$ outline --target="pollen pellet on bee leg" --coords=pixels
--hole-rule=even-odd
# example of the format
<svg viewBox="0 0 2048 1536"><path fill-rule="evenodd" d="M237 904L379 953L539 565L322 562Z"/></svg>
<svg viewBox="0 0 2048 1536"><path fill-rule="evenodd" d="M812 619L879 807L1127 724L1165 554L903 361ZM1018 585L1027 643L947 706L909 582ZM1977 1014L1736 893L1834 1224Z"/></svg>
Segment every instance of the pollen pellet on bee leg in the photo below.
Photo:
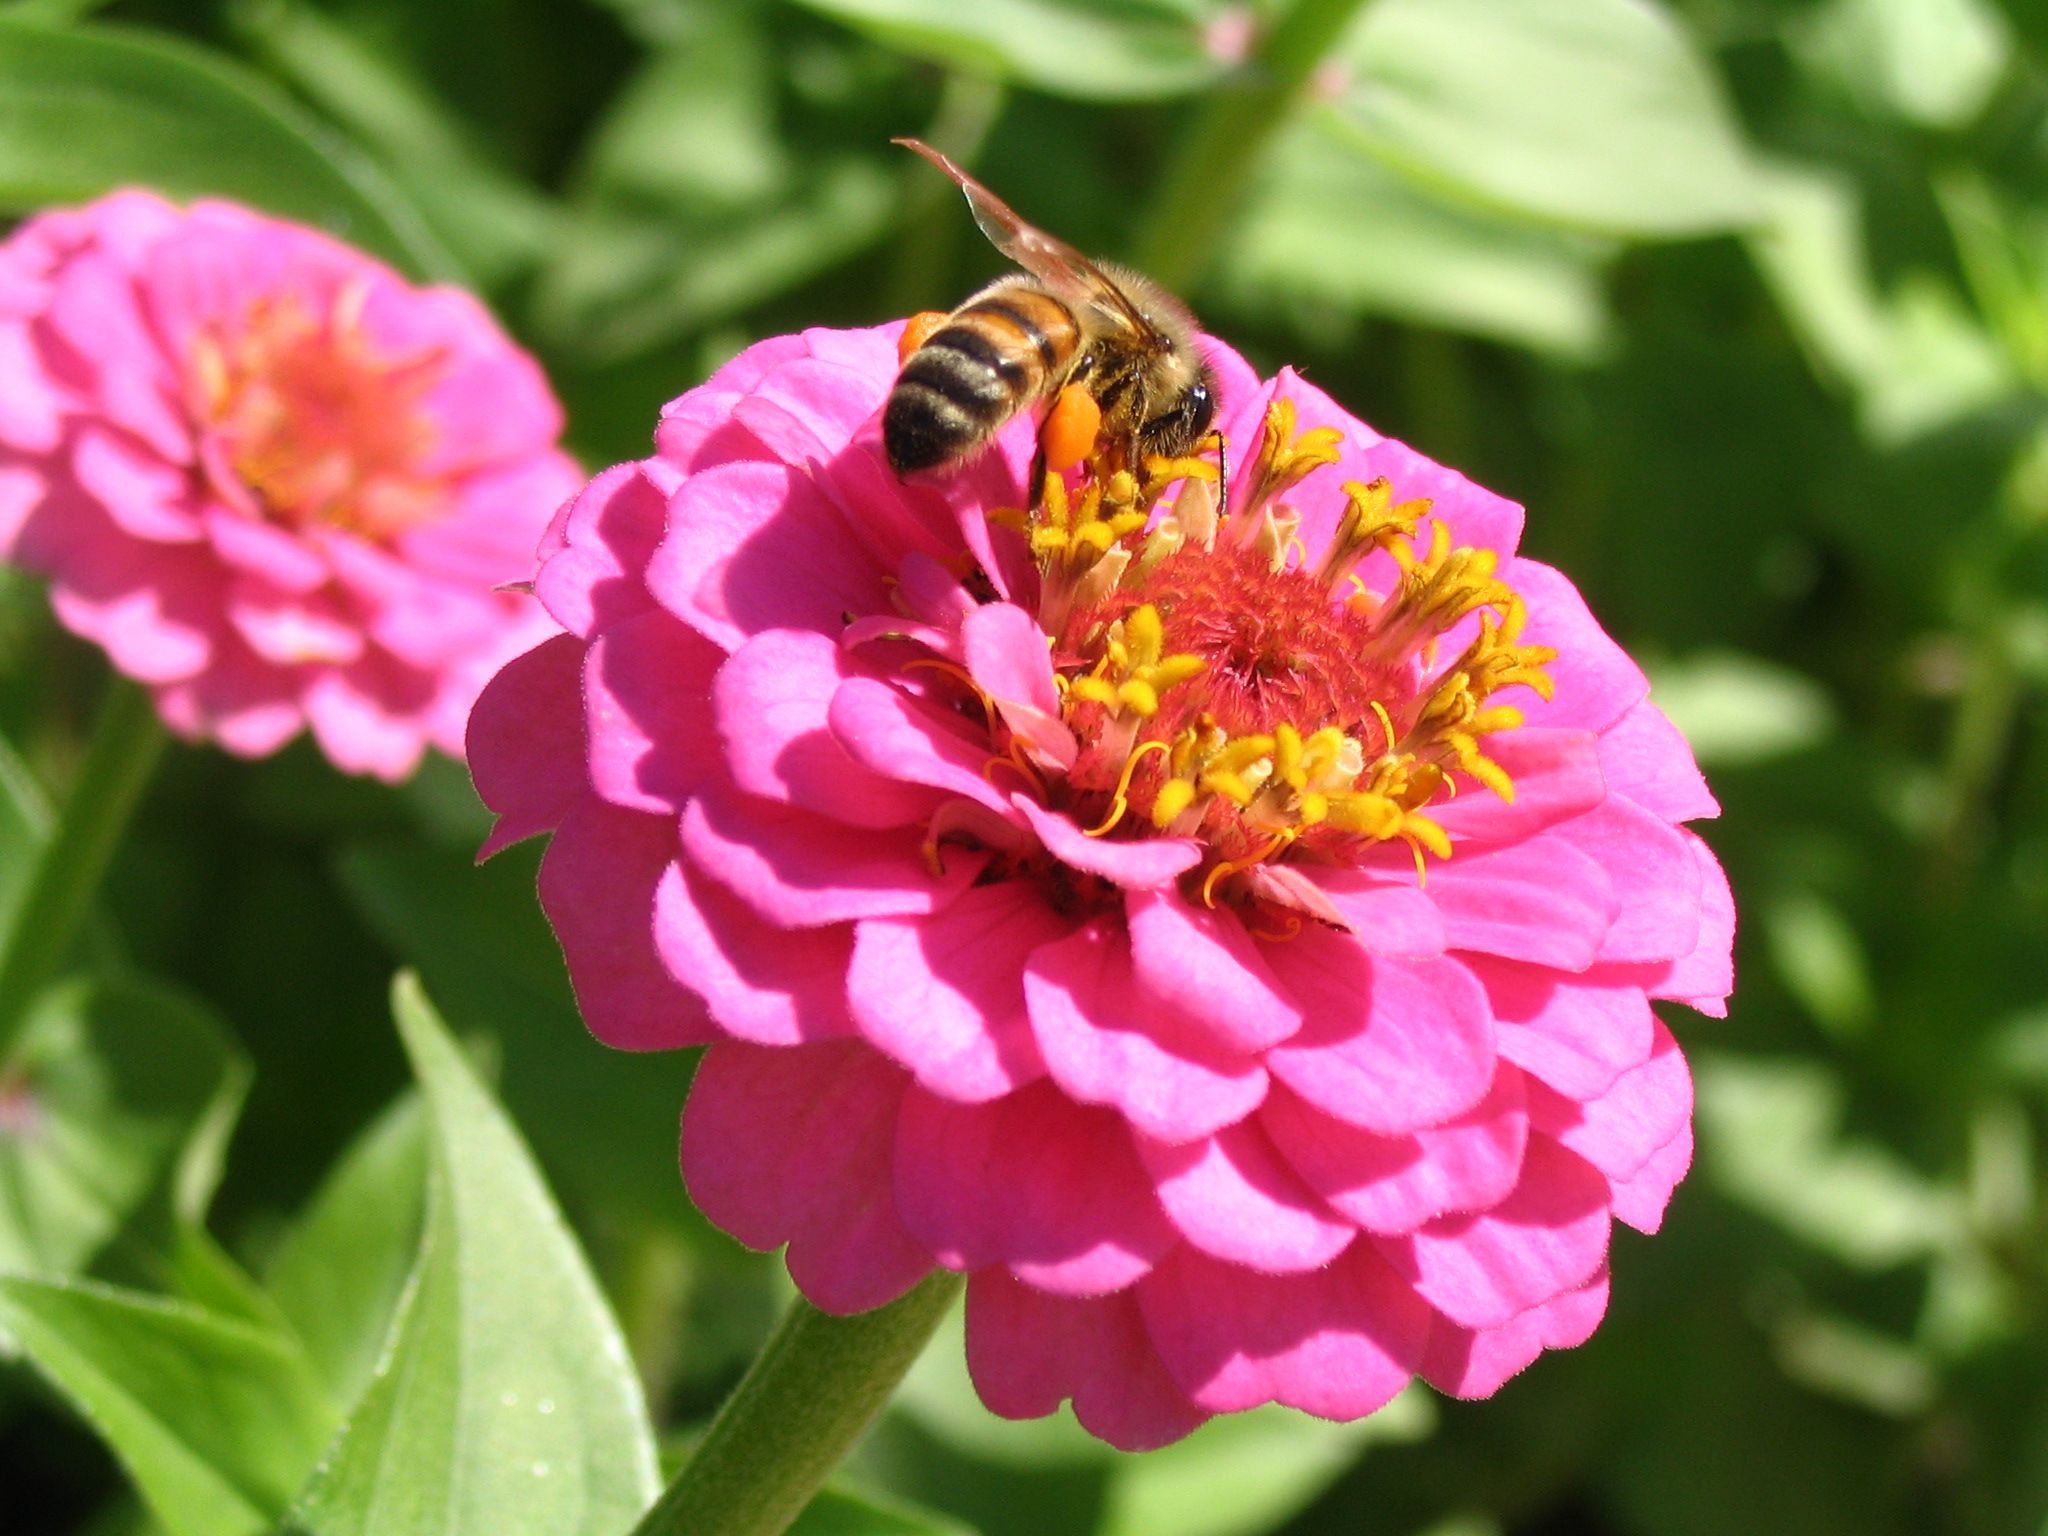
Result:
<svg viewBox="0 0 2048 1536"><path fill-rule="evenodd" d="M898 342L899 365L906 362L950 318L949 312L925 311L911 316L906 322Z"/></svg>
<svg viewBox="0 0 2048 1536"><path fill-rule="evenodd" d="M1100 430L1102 415L1100 405L1086 389L1070 383L1061 390L1045 420L1040 439L1047 468L1057 473L1064 473L1086 460L1094 449Z"/></svg>

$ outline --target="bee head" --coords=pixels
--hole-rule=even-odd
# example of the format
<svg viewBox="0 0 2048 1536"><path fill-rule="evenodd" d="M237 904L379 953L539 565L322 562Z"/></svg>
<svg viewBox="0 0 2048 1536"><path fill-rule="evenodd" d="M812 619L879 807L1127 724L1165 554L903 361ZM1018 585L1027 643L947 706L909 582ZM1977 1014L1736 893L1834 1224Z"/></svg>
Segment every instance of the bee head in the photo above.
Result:
<svg viewBox="0 0 2048 1536"><path fill-rule="evenodd" d="M1143 422L1138 431L1139 447L1148 454L1174 458L1189 453L1209 430L1216 411L1216 378L1206 363L1191 383L1165 404L1165 409Z"/></svg>

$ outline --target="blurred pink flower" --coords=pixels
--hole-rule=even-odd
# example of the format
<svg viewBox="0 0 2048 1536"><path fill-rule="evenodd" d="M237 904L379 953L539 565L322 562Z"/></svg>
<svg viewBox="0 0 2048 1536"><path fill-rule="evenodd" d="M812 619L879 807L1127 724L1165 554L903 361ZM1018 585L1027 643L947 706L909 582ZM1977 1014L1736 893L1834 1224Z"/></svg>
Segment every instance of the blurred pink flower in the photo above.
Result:
<svg viewBox="0 0 2048 1536"><path fill-rule="evenodd" d="M1418 1372L1447 1393L1486 1396L1543 1350L1582 1342L1604 1313L1611 1220L1653 1231L1690 1158L1690 1076L1650 997L1719 1013L1731 985L1732 900L1713 855L1679 823L1716 812L1686 745L1562 574L1516 555L1520 509L1363 425L1291 372L1267 382L1213 342L1233 474L1223 522L1198 466L1067 490L1020 536L1029 420L952 475L904 485L885 468L876 420L898 365L892 327L770 339L667 408L653 457L602 473L555 522L536 591L566 631L508 666L471 719L471 769L500 822L491 846L552 829L539 883L591 1028L626 1049L707 1044L684 1119L683 1170L705 1213L750 1246L786 1245L791 1275L818 1306L845 1313L884 1304L937 1264L968 1272L968 1362L985 1402L1005 1416L1044 1415L1066 1398L1093 1433L1128 1449L1171 1442L1208 1416L1275 1400L1336 1419L1373 1413Z"/></svg>
<svg viewBox="0 0 2048 1536"><path fill-rule="evenodd" d="M337 767L394 780L408 775L429 743L459 756L465 718L485 679L552 628L532 599L491 589L532 576L534 540L582 476L556 445L562 418L542 375L470 296L448 288L414 288L380 264L318 232L215 201L182 210L147 192L129 191L29 220L0 250L0 557L48 573L57 616L151 690L168 725L248 757L270 753L308 727Z"/></svg>

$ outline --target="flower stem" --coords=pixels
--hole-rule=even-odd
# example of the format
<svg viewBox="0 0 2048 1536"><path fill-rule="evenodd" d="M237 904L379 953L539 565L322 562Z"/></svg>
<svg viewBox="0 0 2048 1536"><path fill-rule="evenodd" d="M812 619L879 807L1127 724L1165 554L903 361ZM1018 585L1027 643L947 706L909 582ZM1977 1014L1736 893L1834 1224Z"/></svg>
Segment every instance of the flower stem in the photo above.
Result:
<svg viewBox="0 0 2048 1536"><path fill-rule="evenodd" d="M634 1536L778 1536L795 1520L882 1408L951 1305L963 1278L940 1268L902 1298L878 1310L849 1317L827 1315L799 1297L718 1415L696 1453L637 1527Z"/></svg>
<svg viewBox="0 0 2048 1536"><path fill-rule="evenodd" d="M1169 288L1184 289L1200 276L1219 235L1235 213L1269 143L1306 92L1318 66L1341 39L1367 0L1295 0L1231 80L1211 91L1168 162L1141 227L1132 259L1138 268Z"/></svg>
<svg viewBox="0 0 2048 1536"><path fill-rule="evenodd" d="M34 998L55 978L70 953L107 868L160 757L167 737L146 690L117 676L111 682L62 812L30 875L10 929L0 935L0 1044L10 1039Z"/></svg>

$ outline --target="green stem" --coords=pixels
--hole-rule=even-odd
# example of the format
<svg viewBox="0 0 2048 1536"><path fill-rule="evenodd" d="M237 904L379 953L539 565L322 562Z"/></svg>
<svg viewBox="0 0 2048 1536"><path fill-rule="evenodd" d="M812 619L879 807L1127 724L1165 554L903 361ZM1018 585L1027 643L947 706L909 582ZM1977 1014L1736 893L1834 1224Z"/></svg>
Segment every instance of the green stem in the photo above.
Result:
<svg viewBox="0 0 2048 1536"><path fill-rule="evenodd" d="M113 678L63 809L24 890L11 929L0 936L0 1043L9 1039L37 994L58 975L90 910L106 870L162 752L166 735L147 692L127 679Z"/></svg>
<svg viewBox="0 0 2048 1536"><path fill-rule="evenodd" d="M1210 92L1191 127L1181 137L1147 211L1134 252L1134 265L1173 290L1190 287L1212 254L1218 237L1235 213L1269 143L1307 91L1318 66L1342 38L1367 0L1295 0L1233 80Z"/></svg>
<svg viewBox="0 0 2048 1536"><path fill-rule="evenodd" d="M796 1519L880 1411L955 1299L962 1277L941 1268L902 1298L873 1312L840 1318L821 1312L799 1297L716 1418L702 1443L632 1536L778 1536Z"/></svg>

